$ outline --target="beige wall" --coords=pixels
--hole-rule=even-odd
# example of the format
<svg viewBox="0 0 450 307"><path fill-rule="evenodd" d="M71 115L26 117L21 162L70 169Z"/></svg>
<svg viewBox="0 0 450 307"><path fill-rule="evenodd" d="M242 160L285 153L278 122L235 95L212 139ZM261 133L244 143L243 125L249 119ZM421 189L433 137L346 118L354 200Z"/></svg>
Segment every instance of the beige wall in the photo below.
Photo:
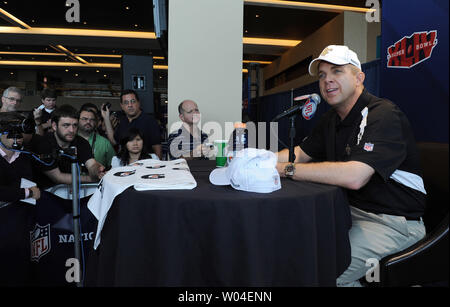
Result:
<svg viewBox="0 0 450 307"><path fill-rule="evenodd" d="M346 44L357 53L362 63L368 62L374 60L376 55L376 38L381 32L381 23L368 23L365 19L365 14L350 12L344 12L333 19L303 41L298 45L288 51L271 64L264 68L261 87L264 87L264 81L276 75L310 56L315 59L326 46L333 44ZM316 78L310 76L307 74L298 78L285 83L269 90L264 90L264 95L268 95L293 89L303 86L316 81Z"/></svg>
<svg viewBox="0 0 450 307"><path fill-rule="evenodd" d="M225 122L241 121L242 99L242 63L243 49L242 44L243 22L243 0L171 0L169 4L168 89L168 128L170 133L179 126L178 105L183 99L191 99L196 101L202 114L202 124L212 121L217 121L225 132ZM210 137L214 140L222 137L217 135ZM207 134L210 129L206 129Z"/></svg>

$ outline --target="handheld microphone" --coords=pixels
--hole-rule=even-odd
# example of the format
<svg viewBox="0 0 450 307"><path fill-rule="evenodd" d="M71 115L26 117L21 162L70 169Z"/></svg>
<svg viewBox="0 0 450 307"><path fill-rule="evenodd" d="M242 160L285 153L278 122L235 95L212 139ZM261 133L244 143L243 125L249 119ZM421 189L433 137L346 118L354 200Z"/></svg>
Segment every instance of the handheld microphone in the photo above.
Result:
<svg viewBox="0 0 450 307"><path fill-rule="evenodd" d="M302 116L307 120L311 119L315 113L317 109L317 105L320 104L321 100L319 95L314 93L314 94L299 96L293 99L296 101L307 100L302 104L298 104L281 113L275 117L272 121L276 121L287 116L291 116L301 110L302 110Z"/></svg>

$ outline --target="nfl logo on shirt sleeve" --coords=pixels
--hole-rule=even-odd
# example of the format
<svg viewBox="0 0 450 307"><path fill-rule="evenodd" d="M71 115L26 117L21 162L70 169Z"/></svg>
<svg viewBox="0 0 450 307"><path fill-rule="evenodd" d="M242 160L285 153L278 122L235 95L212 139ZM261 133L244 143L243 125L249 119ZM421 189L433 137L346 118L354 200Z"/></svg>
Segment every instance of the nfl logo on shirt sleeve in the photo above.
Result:
<svg viewBox="0 0 450 307"><path fill-rule="evenodd" d="M372 143L365 143L363 148L364 150L369 152L373 151L374 144Z"/></svg>

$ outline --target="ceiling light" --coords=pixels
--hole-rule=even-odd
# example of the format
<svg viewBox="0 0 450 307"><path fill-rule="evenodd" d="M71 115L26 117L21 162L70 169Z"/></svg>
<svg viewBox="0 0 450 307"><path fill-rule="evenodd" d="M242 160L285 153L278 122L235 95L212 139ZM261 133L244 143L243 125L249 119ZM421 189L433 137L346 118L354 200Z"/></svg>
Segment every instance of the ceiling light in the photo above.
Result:
<svg viewBox="0 0 450 307"><path fill-rule="evenodd" d="M270 64L273 62L269 61L265 61L251 60L243 60L243 63L253 63L266 64Z"/></svg>
<svg viewBox="0 0 450 307"><path fill-rule="evenodd" d="M281 46L288 47L293 47L301 43L301 40L294 40L278 39L258 38L245 37L244 36L243 41L244 44L263 45Z"/></svg>
<svg viewBox="0 0 450 307"><path fill-rule="evenodd" d="M372 12L376 9L357 7L347 6L316 3L304 2L291 1L269 0L244 0L244 4L247 5L265 6L274 7L278 7L295 9L314 10L333 12L337 12L339 13L345 11L350 11L363 13Z"/></svg>
<svg viewBox="0 0 450 307"><path fill-rule="evenodd" d="M128 6L126 6L125 9L128 10L131 8Z"/></svg>
<svg viewBox="0 0 450 307"><path fill-rule="evenodd" d="M55 28L38 28L22 29L18 27L12 27L0 26L0 33L16 34L39 35L50 35L73 36L102 37L132 38L141 39L156 39L156 34L153 32L129 31L105 30L83 29Z"/></svg>
<svg viewBox="0 0 450 307"><path fill-rule="evenodd" d="M0 9L0 17L4 19L8 22L15 25L20 28L23 29L31 29L31 27L22 21L6 11L1 8Z"/></svg>
<svg viewBox="0 0 450 307"><path fill-rule="evenodd" d="M37 66L60 67L73 67L96 68L105 68L120 69L122 64L114 63L90 63L84 64L76 62L63 62L41 61L22 61L8 60L0 61L0 65L17 66ZM168 65L153 65L153 69L157 70L159 69L164 70L168 70Z"/></svg>

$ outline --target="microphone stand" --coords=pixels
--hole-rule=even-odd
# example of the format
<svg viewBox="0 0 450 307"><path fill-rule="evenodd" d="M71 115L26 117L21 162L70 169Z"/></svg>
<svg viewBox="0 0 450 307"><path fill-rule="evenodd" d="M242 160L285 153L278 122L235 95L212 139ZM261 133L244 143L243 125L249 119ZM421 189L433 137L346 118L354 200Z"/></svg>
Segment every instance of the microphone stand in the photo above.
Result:
<svg viewBox="0 0 450 307"><path fill-rule="evenodd" d="M290 141L289 148L289 162L293 163L295 160L294 145L294 141L296 133L295 124L295 118L297 114L293 113L295 114L292 116L290 116L290 124L289 137ZM293 89L291 89L291 107L292 107L294 103L293 96Z"/></svg>
<svg viewBox="0 0 450 307"><path fill-rule="evenodd" d="M78 261L78 264L81 264L81 252L80 229L80 222L79 199L79 184L77 156L76 147L72 147L71 149L75 149L73 155L67 155L72 161L71 165L72 187L72 204L73 214L72 212L73 220L74 244L75 257ZM81 277L80 280L76 282L76 287L82 287ZM81 275L81 271L77 272Z"/></svg>

